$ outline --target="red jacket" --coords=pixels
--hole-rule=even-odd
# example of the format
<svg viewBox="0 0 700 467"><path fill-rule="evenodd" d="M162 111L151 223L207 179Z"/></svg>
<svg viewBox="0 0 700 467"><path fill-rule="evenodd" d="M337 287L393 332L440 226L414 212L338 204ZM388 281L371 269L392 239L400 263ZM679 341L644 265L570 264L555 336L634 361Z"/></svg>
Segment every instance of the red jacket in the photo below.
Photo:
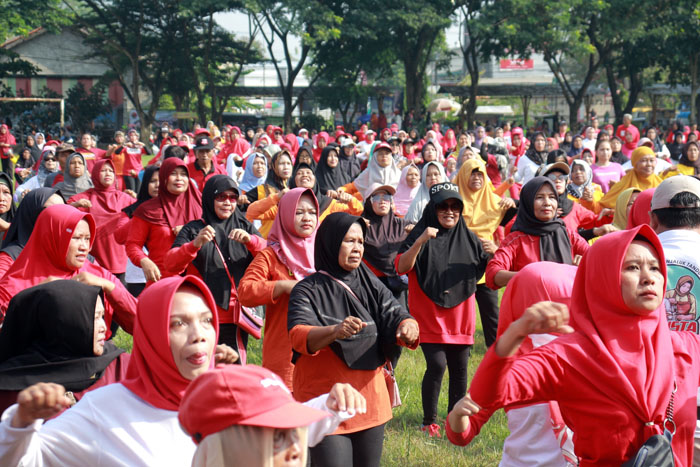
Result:
<svg viewBox="0 0 700 467"><path fill-rule="evenodd" d="M518 271L530 263L540 261L540 256L539 237L516 231L509 234L504 240L488 264L486 270L486 285L490 288L495 290L499 289L494 280L496 273L501 270L512 271ZM589 247L588 243L574 230L567 228L572 248L572 260L577 255L583 255Z"/></svg>
<svg viewBox="0 0 700 467"><path fill-rule="evenodd" d="M153 224L137 217L133 217L129 223L129 231L128 238L126 242L126 252L128 257L134 265L140 267L140 263L143 258L148 257L158 266L162 277L167 277L174 274L168 274L165 265L165 255L170 249L174 242L176 236L172 230L167 226ZM149 255L145 254L141 248L146 245Z"/></svg>

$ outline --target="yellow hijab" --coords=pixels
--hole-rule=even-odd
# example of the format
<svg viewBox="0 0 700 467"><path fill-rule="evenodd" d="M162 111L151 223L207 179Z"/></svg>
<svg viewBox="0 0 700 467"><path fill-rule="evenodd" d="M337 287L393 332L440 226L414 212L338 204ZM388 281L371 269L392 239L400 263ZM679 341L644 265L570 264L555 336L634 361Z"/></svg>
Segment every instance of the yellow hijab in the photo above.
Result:
<svg viewBox="0 0 700 467"><path fill-rule="evenodd" d="M627 225L627 205L631 197L635 193L640 193L641 191L639 188L633 187L625 190L619 194L616 201L614 217L612 224L620 230L625 230Z"/></svg>
<svg viewBox="0 0 700 467"><path fill-rule="evenodd" d="M474 232L480 239L493 241L493 234L498 227L504 216L504 209L499 205L501 198L494 193L494 188L486 172L486 167L481 159L468 159L462 166L454 179L454 183L458 186L460 194L464 200L463 216L468 228ZM475 169L484 174L484 183L481 189L473 192L469 187L469 177Z"/></svg>
<svg viewBox="0 0 700 467"><path fill-rule="evenodd" d="M627 172L625 176L621 178L619 182L615 183L600 201L601 205L607 208L615 208L617 199L621 193L629 188L637 188L641 191L651 188L657 187L664 180L656 174L645 177L640 176L634 169L635 166L640 159L645 156L650 155L656 156L653 150L645 145L637 148L632 152L631 159L632 169Z"/></svg>

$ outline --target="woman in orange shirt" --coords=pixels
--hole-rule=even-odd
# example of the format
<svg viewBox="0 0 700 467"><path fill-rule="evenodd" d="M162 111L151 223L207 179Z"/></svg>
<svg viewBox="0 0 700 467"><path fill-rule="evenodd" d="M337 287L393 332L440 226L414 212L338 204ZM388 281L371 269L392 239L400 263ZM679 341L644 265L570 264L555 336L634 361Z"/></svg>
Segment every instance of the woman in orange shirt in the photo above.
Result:
<svg viewBox="0 0 700 467"><path fill-rule="evenodd" d="M239 297L243 306L266 305L266 312L263 345L263 360L262 365L279 375L291 391L294 368L292 362L292 349L287 330L287 311L289 296L296 283L313 272L314 242L318 218L318 203L311 189L305 188L294 188L286 193L279 202L278 213L268 237L268 246L255 257L239 283Z"/></svg>
<svg viewBox="0 0 700 467"><path fill-rule="evenodd" d="M308 277L295 286L290 298L288 310L288 323L289 335L296 358L294 374L294 397L300 401L306 401L326 392L338 381L344 381L359 389L367 401L367 413L359 414L341 424L338 429L311 450L312 465L337 466L380 466L385 423L392 417L390 399L382 369L387 359L394 355L399 345L414 349L418 346L419 326L394 298L391 293L362 262L367 227L362 219L345 213L333 213L324 220L317 233L314 250L314 263L318 272Z"/></svg>

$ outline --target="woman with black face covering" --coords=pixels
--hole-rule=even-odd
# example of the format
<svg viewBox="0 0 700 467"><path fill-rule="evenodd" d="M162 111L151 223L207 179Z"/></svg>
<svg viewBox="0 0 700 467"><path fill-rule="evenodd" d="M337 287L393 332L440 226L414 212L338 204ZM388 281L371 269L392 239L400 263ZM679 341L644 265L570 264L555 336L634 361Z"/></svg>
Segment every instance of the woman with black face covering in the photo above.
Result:
<svg viewBox="0 0 700 467"><path fill-rule="evenodd" d="M421 343L427 367L422 383L423 420L421 429L431 436L438 435L440 428L436 423L438 398L446 365L450 372L448 413L466 392L468 361L474 338L476 320L475 293L478 282L485 270L488 258L478 237L468 229L462 215L463 205L458 186L451 183L442 183L433 186L430 191L430 199L421 219L401 246L395 262L398 274L409 274L409 305L421 329Z"/></svg>
<svg viewBox="0 0 700 467"><path fill-rule="evenodd" d="M248 335L234 323L235 307L239 307L237 287L246 269L255 255L266 247L266 242L260 237L258 232L237 207L238 189L236 182L226 175L215 175L206 182L202 195L202 218L188 223L181 229L174 242L172 248L165 256L165 269L172 274L179 274L186 270L188 274L196 275L202 278L209 288L216 302L220 325L219 342L230 346L239 353L241 363L245 363Z"/></svg>
<svg viewBox="0 0 700 467"><path fill-rule="evenodd" d="M124 379L128 357L110 341L105 341L106 326L104 320L103 291L98 287L85 285L73 280L61 280L34 286L19 293L11 300L3 326L0 330L0 412L16 402L18 392L39 382L60 384L73 393L73 403L88 391Z"/></svg>
<svg viewBox="0 0 700 467"><path fill-rule="evenodd" d="M415 349L418 344L418 325L393 297L391 293L362 263L366 225L362 219L345 213L335 213L328 216L318 229L315 241L315 267L317 271L297 284L291 293L288 311L288 326L292 347L295 352L294 395L297 400L305 401L324 393L337 381L344 381L359 389L367 401L368 411L342 423L336 431L311 450L312 465L335 466L379 466L383 444L384 426L391 417L391 405L382 369L387 359L396 353L396 346L400 345Z"/></svg>

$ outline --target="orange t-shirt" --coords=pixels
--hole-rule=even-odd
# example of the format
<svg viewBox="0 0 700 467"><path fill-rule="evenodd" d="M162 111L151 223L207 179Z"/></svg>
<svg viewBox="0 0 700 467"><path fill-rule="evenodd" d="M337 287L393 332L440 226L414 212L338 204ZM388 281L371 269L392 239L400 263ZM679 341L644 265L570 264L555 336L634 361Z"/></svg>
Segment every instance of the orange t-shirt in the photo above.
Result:
<svg viewBox="0 0 700 467"><path fill-rule="evenodd" d="M288 332L294 349L301 354L296 363L293 380L294 386L293 396L299 401L304 402L329 392L335 383L348 383L365 397L367 405L367 414L357 414L352 418L343 422L333 434L343 434L357 432L384 424L392 418L392 410L386 383L381 366L374 370L358 370L350 369L333 351L330 347L326 347L313 354L309 354L307 346L307 335L314 326L298 325Z"/></svg>
<svg viewBox="0 0 700 467"><path fill-rule="evenodd" d="M275 283L280 280L294 280L287 267L281 263L276 254L271 248L267 247L258 254L248 267L238 286L239 300L243 306L266 306L262 354L262 366L272 371L282 378L291 391L292 385L294 366L291 361L292 357L292 349L287 328L287 315L289 299L289 294L282 294L276 299L272 299Z"/></svg>

